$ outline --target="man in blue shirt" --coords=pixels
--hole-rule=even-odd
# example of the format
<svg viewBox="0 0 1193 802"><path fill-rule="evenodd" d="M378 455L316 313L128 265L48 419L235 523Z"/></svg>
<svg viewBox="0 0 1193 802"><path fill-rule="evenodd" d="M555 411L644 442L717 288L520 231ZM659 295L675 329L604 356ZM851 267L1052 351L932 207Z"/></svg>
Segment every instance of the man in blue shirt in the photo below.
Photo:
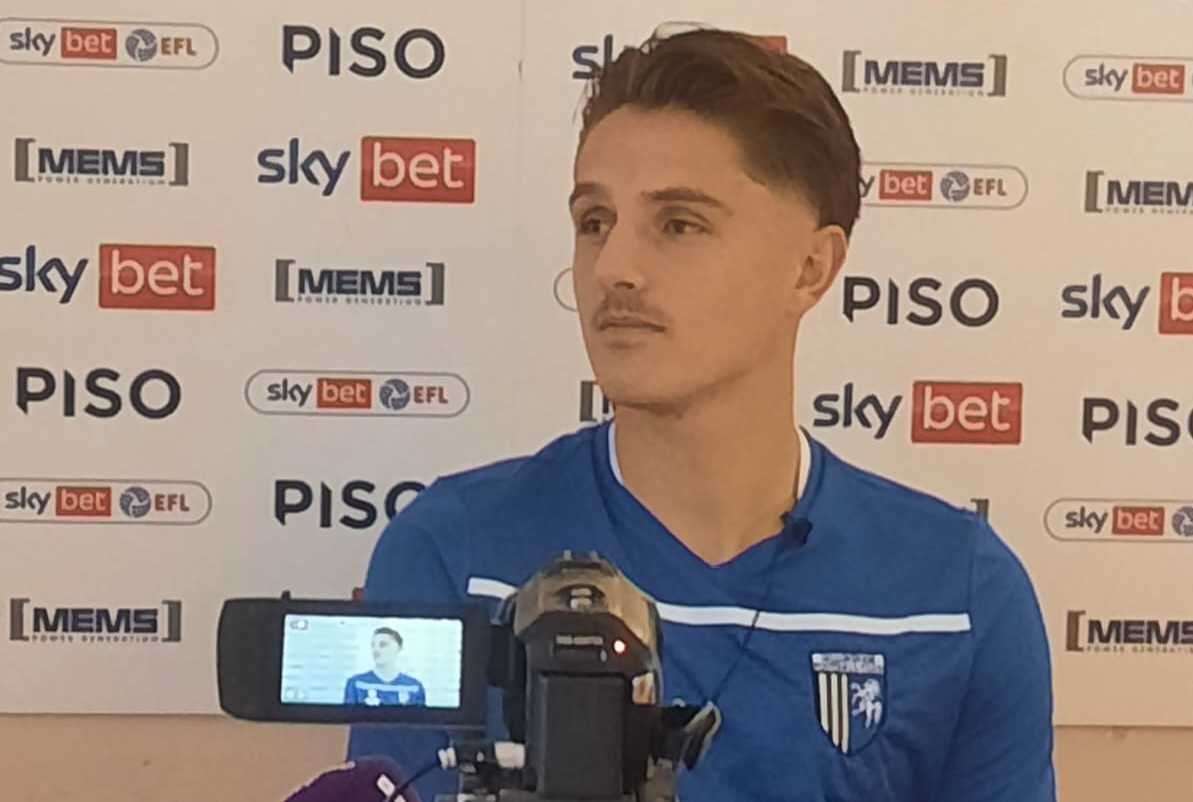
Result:
<svg viewBox="0 0 1193 802"><path fill-rule="evenodd" d="M344 704L373 706L394 705L426 706L425 689L420 681L400 671L400 656L404 645L400 634L391 627L380 627L373 633L371 646L375 665L374 670L353 676L345 683Z"/></svg>
<svg viewBox="0 0 1193 802"><path fill-rule="evenodd" d="M724 724L697 770L680 774L680 798L688 802L1053 802L1051 660L1034 588L1019 561L984 520L965 510L848 464L793 422L797 325L828 289L842 265L859 208L860 154L846 114L824 79L806 63L729 32L702 30L628 48L595 78L586 104L569 205L576 233L573 272L581 329L596 380L615 408L615 420L560 437L535 454L440 478L391 521L375 548L364 587L366 599L429 602L487 599L492 606L565 549L602 554L658 603L664 625L664 702L720 706ZM414 771L446 743L444 735L359 727L352 732L349 754L390 753ZM440 771L417 788L424 799L451 789L453 778Z"/></svg>

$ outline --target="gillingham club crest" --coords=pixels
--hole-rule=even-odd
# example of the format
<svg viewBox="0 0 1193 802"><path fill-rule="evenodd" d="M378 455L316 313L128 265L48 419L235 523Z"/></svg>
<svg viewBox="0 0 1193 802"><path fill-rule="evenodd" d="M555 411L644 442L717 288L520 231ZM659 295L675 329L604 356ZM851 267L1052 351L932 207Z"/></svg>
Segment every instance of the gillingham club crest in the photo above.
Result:
<svg viewBox="0 0 1193 802"><path fill-rule="evenodd" d="M811 657L814 683L813 690L817 717L821 728L840 752L847 755L857 753L872 741L883 721L885 697L885 656L880 654L838 653L813 653Z"/></svg>

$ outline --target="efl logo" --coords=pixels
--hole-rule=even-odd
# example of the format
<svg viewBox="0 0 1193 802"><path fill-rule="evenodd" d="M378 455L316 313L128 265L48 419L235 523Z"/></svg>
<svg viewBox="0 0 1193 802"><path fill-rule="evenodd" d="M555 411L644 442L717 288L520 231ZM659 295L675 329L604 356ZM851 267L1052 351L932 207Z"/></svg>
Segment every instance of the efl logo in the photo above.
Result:
<svg viewBox="0 0 1193 802"><path fill-rule="evenodd" d="M72 264L69 258L52 257L42 260L38 257L36 244L29 244L20 255L0 256L0 293L13 292L33 293L40 290L50 294L57 294L59 304L66 304L72 300L89 260L83 257Z"/></svg>
<svg viewBox="0 0 1193 802"><path fill-rule="evenodd" d="M1133 447L1139 444L1141 433L1143 442L1151 446L1166 447L1178 444L1186 434L1193 441L1193 404L1187 411L1183 410L1181 402L1173 398L1158 398L1141 405L1130 399L1122 404L1113 399L1102 397L1084 397L1082 401L1082 416L1081 427L1082 435L1087 442L1092 444L1096 435L1122 428L1125 446ZM1141 411L1146 418L1144 426L1140 424Z"/></svg>
<svg viewBox="0 0 1193 802"><path fill-rule="evenodd" d="M897 325L903 321L923 327L936 325L946 318L964 327L975 328L987 325L997 316L1000 306L999 292L991 282L980 278L963 279L943 294L944 282L932 277L913 278L907 285L907 301L902 301L900 284L893 279L888 279L885 287L876 279L866 276L844 276L842 314L852 324L860 314L876 309L885 302L885 325Z"/></svg>
<svg viewBox="0 0 1193 802"><path fill-rule="evenodd" d="M473 203L475 199L475 139L441 139L364 137L362 143L361 200L366 201Z"/></svg>
<svg viewBox="0 0 1193 802"><path fill-rule="evenodd" d="M1134 653L1183 655L1187 656L1193 654L1193 620L1175 619L1116 618L1112 619L1087 618L1087 610L1069 610L1066 616L1066 651L1081 653Z"/></svg>
<svg viewBox="0 0 1193 802"><path fill-rule="evenodd" d="M1064 85L1071 95L1080 99L1105 100L1165 101L1193 101L1193 59L1158 57L1133 57L1082 55L1072 59L1064 68Z"/></svg>
<svg viewBox="0 0 1193 802"><path fill-rule="evenodd" d="M606 421L613 417L614 409L609 399L605 396L596 382L591 380L581 380L580 385L580 406L579 419L581 423L593 423Z"/></svg>
<svg viewBox="0 0 1193 802"><path fill-rule="evenodd" d="M1018 167L1001 165L972 165L887 162L863 163L860 190L863 204L871 206L914 206L930 208L1013 209L1021 205L1026 197L1028 187L1026 175Z"/></svg>
<svg viewBox="0 0 1193 802"><path fill-rule="evenodd" d="M863 55L862 50L848 50L843 52L842 87L843 92L924 96L928 95L943 96L1001 97L1006 95L1007 73L1007 56L1000 54L991 54L986 59L959 61L877 59Z"/></svg>
<svg viewBox="0 0 1193 802"><path fill-rule="evenodd" d="M214 247L200 246L101 244L99 253L100 267L99 307L109 309L140 309L190 311L212 311L215 306L216 254Z"/></svg>
<svg viewBox="0 0 1193 802"><path fill-rule="evenodd" d="M1107 174L1102 170L1086 171L1084 210L1089 213L1138 214L1193 214L1193 180L1180 180L1103 178Z"/></svg>
<svg viewBox="0 0 1193 802"><path fill-rule="evenodd" d="M1061 290L1062 318L1098 320L1103 318L1124 331L1133 329L1145 306L1152 287L1145 285L1136 288L1105 282L1102 273L1095 273L1088 283L1067 285ZM1166 272L1161 274L1159 298L1158 329L1160 334L1193 334L1193 273Z"/></svg>
<svg viewBox="0 0 1193 802"><path fill-rule="evenodd" d="M170 142L165 148L135 149L90 148L37 145L38 140L26 137L14 139L14 179L19 182L74 185L78 184L114 186L189 186L189 163L190 147L188 143Z"/></svg>
<svg viewBox="0 0 1193 802"><path fill-rule="evenodd" d="M0 523L46 523L194 525L204 522L211 510L211 493L203 484L193 481L174 481L146 479L71 479L0 478Z"/></svg>
<svg viewBox="0 0 1193 802"><path fill-rule="evenodd" d="M94 22L73 20L7 18L0 20L0 42L8 41L8 47L0 51L0 62L11 64L44 64L109 67L137 67L167 69L204 69L214 62L219 50L218 41L213 31L205 25L145 22Z"/></svg>
<svg viewBox="0 0 1193 802"><path fill-rule="evenodd" d="M1046 529L1054 539L1099 542L1116 541L1193 543L1193 500L1121 499L1077 499L1067 498L1053 501L1046 510L1044 517Z"/></svg>
<svg viewBox="0 0 1193 802"><path fill-rule="evenodd" d="M10 598L9 603L9 641L29 643L120 643L125 644L176 643L181 641L182 603L176 600L163 600L159 606L138 608L124 607L98 607L87 605L64 607L32 606L30 598Z"/></svg>
<svg viewBox="0 0 1193 802"><path fill-rule="evenodd" d="M377 500L373 494L379 489L374 483L363 480L352 480L334 488L323 482L318 483L317 511L320 528L327 529L337 524L351 529L366 530L376 526L382 511L387 522L426 487L419 481L403 481L394 484L387 489L383 498ZM315 489L310 482L293 479L282 479L274 482L274 517L281 526L289 525L291 516L304 514L316 504ZM347 510L340 514L341 507Z"/></svg>
<svg viewBox="0 0 1193 802"><path fill-rule="evenodd" d="M262 370L252 375L246 384L245 393L249 405L260 414L293 415L327 415L450 418L462 414L470 402L470 390L463 378L453 373L383 372L285 371Z"/></svg>
<svg viewBox="0 0 1193 802"><path fill-rule="evenodd" d="M298 303L328 306L443 306L445 293L445 265L441 262L427 262L421 268L409 269L363 268L321 268L299 267L294 259L277 259L275 263L275 301L279 303Z"/></svg>
<svg viewBox="0 0 1193 802"><path fill-rule="evenodd" d="M1023 386L1018 383L917 381L913 383L912 419L910 433L912 443L951 443L993 445L1008 445L1021 443ZM851 381L844 386L842 393L823 393L813 397L811 425L820 428L859 428L872 432L875 440L885 438L904 400L903 394L896 394L886 401L877 394L861 394Z"/></svg>

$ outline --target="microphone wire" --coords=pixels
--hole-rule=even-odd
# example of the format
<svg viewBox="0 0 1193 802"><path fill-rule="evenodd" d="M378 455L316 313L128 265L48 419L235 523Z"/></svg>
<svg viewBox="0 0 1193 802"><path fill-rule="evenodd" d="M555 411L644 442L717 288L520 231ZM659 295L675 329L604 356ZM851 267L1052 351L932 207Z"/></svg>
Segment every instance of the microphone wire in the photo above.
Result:
<svg viewBox="0 0 1193 802"><path fill-rule="evenodd" d="M437 757L435 760L428 763L417 771L397 789L390 801L395 802L400 798L404 799L403 793L413 785L417 781L425 776L435 769L441 766L439 759Z"/></svg>

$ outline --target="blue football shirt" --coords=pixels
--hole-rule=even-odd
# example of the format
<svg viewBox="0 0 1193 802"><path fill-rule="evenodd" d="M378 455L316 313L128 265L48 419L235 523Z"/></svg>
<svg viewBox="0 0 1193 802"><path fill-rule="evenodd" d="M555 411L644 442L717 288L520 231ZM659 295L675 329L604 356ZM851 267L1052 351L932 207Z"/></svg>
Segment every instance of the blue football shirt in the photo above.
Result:
<svg viewBox="0 0 1193 802"><path fill-rule="evenodd" d="M610 422L560 437L534 454L439 478L391 521L377 543L367 572L365 599L422 602L487 600L491 607L565 550L598 552L658 603L664 629L664 702L700 706L718 689L734 662L738 665L719 695L724 724L697 770L681 773L679 792L682 802L1053 802L1051 663L1043 620L1032 585L1020 562L985 521L972 513L849 464L801 428L801 474L797 505L776 533L723 564L711 566L685 547L620 481ZM350 734L349 757L388 753L412 772L429 763L448 741L445 733L358 726ZM455 790L455 776L438 770L417 787L424 800ZM813 526L805 544L787 535L792 522L807 519ZM499 696L490 694L491 734L501 734ZM742 644L752 622L755 627L741 661Z"/></svg>
<svg viewBox="0 0 1193 802"><path fill-rule="evenodd" d="M426 703L425 690L420 681L404 673L400 673L390 681L383 680L373 670L350 677L345 686L344 704L351 705L381 706L398 705L424 706Z"/></svg>

